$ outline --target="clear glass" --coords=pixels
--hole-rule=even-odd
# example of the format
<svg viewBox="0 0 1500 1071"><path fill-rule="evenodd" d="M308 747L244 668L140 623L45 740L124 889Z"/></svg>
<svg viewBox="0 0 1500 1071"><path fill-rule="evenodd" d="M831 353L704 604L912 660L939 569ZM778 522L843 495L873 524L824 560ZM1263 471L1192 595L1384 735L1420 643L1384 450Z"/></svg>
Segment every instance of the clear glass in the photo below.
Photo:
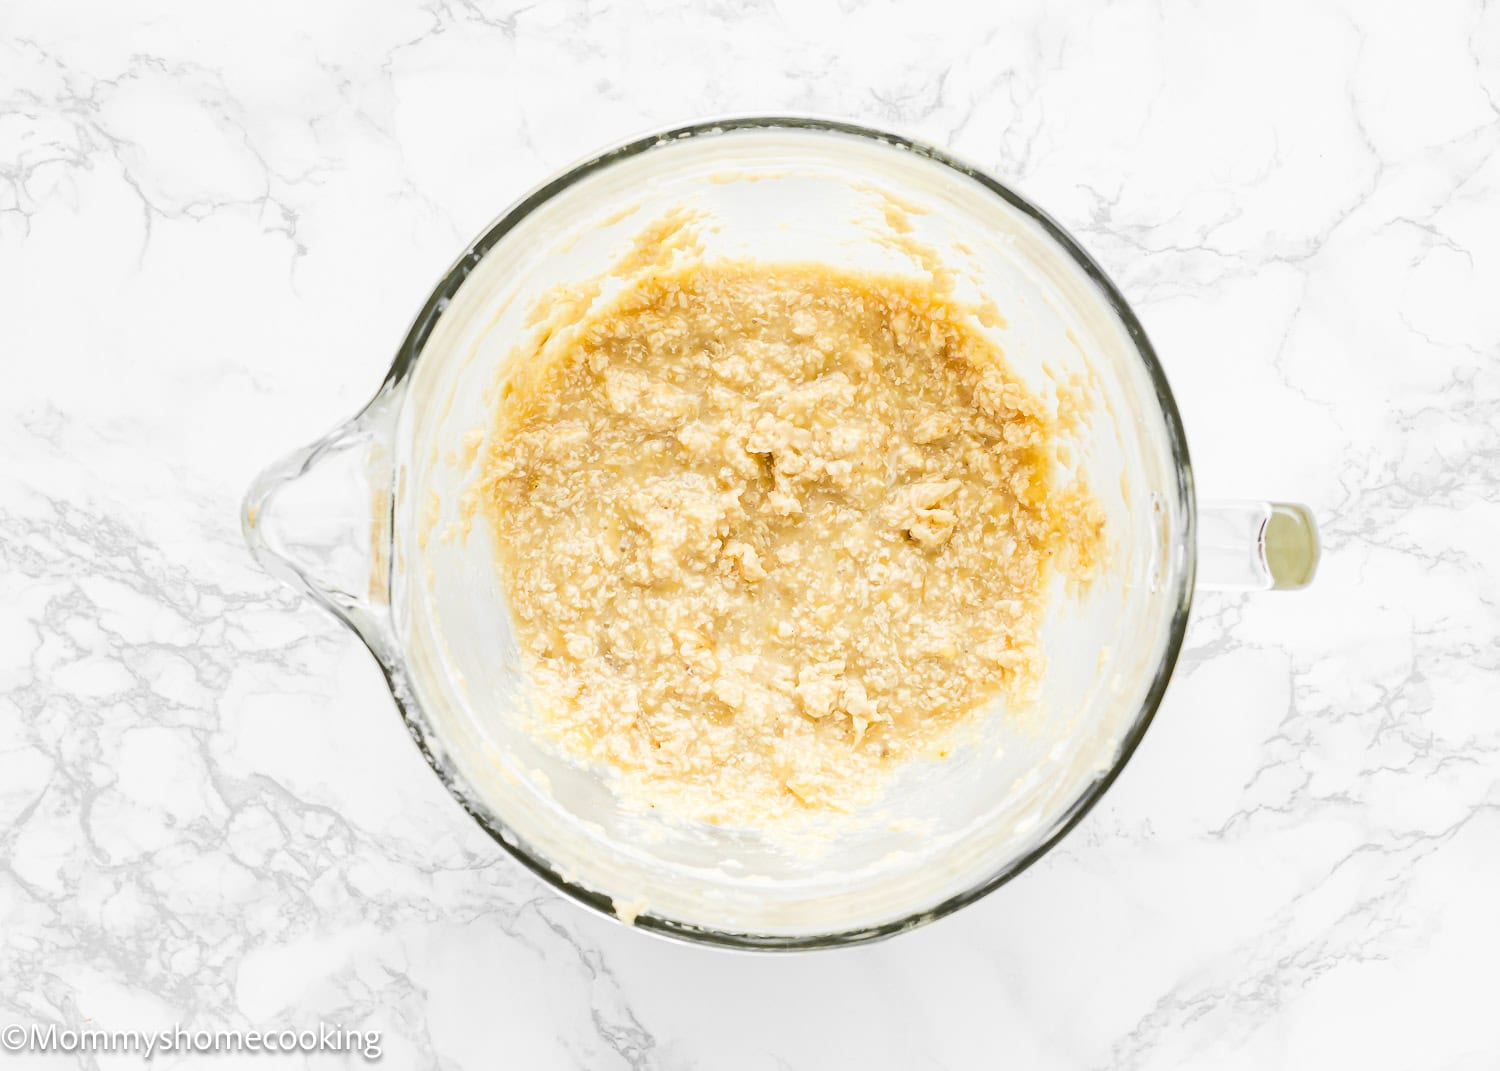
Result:
<svg viewBox="0 0 1500 1071"><path fill-rule="evenodd" d="M371 406L326 438L267 470L246 497L245 534L260 560L348 621L380 661L415 740L451 792L502 845L552 884L591 908L640 912L636 926L690 940L752 948L814 948L887 936L948 913L990 891L1040 857L1084 815L1131 756L1159 703L1182 642L1199 558L1191 471L1179 416L1146 336L1112 284L1064 231L1008 188L939 152L891 135L832 121L758 117L701 124L638 140L581 163L515 205L463 255L430 297ZM1056 592L1043 634L1049 665L1037 711L1020 718L996 709L947 760L911 764L870 812L830 832L827 847L813 859L747 829L673 826L622 807L597 775L562 759L523 730L530 700L486 526L477 521L464 539L460 500L476 474L463 436L488 425L495 372L510 356L534 301L552 287L598 276L639 228L672 207L696 207L714 222L707 253L921 273L923 267L877 237L883 196L914 208L915 238L934 249L970 295L991 295L1008 322L992 332L1019 373L1044 397L1070 372L1092 377L1102 401L1076 454L1108 513L1114 564L1086 593ZM1247 588L1296 586L1310 579L1317 540L1306 511L1262 503L1214 508L1208 580Z"/></svg>

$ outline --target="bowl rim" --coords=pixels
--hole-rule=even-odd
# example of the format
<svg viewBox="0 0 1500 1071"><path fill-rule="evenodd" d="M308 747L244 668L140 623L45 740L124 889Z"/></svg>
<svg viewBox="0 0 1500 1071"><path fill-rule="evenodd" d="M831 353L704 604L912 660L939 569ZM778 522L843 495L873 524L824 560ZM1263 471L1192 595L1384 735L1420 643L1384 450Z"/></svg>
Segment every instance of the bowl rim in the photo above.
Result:
<svg viewBox="0 0 1500 1071"><path fill-rule="evenodd" d="M492 248L533 211L574 184L614 164L686 139L765 130L789 130L872 141L926 158L974 182L1036 223L1068 254L1099 291L1123 325L1146 372L1161 411L1175 470L1183 558L1168 570L1176 585L1166 645L1140 708L1109 767L1087 784L1032 850L1003 864L978 883L927 908L884 923L804 935L756 934L714 929L642 912L631 925L646 932L687 943L744 951L798 951L851 946L888 938L941 919L988 895L1029 868L1077 826L1120 775L1140 744L1157 711L1181 651L1191 607L1196 567L1196 504L1192 471L1182 419L1162 367L1140 322L1108 275L1063 227L1011 187L948 152L911 137L836 118L805 114L754 114L716 117L668 127L615 144L563 169L514 202L472 241L444 274L413 321L371 405L402 391L436 326L459 288ZM587 909L619 922L609 896L568 880L486 808L472 799L452 768L438 759L441 749L429 743L427 722L405 676L399 650L346 621L359 634L379 663L402 718L426 761L447 790L496 843L550 886Z"/></svg>

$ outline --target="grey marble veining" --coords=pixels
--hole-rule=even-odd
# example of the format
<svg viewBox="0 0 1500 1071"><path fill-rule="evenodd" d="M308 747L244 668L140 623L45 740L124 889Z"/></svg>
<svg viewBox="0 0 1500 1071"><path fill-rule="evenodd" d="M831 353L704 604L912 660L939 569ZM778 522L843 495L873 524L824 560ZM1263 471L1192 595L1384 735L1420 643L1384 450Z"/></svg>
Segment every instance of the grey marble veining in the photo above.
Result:
<svg viewBox="0 0 1500 1071"><path fill-rule="evenodd" d="M1377 9L1368 5L789 3L215 5L87 1L9 4L0 21L0 647L0 1021L264 1027L323 1019L383 1030L389 1067L569 1067L1488 1068L1500 1060L1494 967L1500 943L1500 133L1500 9L1478 0ZM407 738L374 665L352 635L258 571L240 542L237 502L256 469L346 417L373 390L414 309L464 241L531 184L604 142L707 112L807 109L895 127L950 147L1022 188L1080 237L1135 304L1172 377L1205 493L1307 501L1323 523L1325 557L1315 588L1288 596L1202 595L1181 667L1146 743L1101 806L1024 878L949 920L887 944L835 954L760 959L663 944L565 904L496 848L443 792Z"/></svg>

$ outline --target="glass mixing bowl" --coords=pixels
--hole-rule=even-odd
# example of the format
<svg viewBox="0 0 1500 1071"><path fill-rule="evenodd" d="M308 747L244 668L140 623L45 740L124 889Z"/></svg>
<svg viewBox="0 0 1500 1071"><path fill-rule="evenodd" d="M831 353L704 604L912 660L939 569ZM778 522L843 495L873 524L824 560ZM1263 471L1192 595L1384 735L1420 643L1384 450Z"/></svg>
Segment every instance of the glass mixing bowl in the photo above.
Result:
<svg viewBox="0 0 1500 1071"><path fill-rule="evenodd" d="M1318 549L1311 519L1303 508L1262 502L1197 507L1181 419L1143 329L1104 273L1057 224L1004 185L934 149L900 137L840 122L772 117L707 122L638 139L581 162L524 197L466 250L428 298L372 402L345 425L262 473L245 499L244 533L257 558L350 624L377 658L414 739L452 794L499 843L548 882L577 901L655 932L713 944L769 949L835 946L891 935L957 910L1025 869L1077 823L1121 771L1156 711L1181 646L1196 575L1223 587L1297 587L1309 580ZM832 831L824 851L812 856L750 829L673 825L621 805L599 775L568 761L524 731L531 696L493 559L492 533L478 520L465 538L439 538L461 519L461 499L476 470L462 439L492 416L486 389L522 334L533 303L554 287L599 276L643 225L684 205L710 218L706 254L924 274L926 266L880 237L871 224L890 201L909 207L914 239L937 253L964 296L992 298L1006 322L989 330L1015 369L1042 398L1055 397L1054 380L1079 372L1093 379L1100 402L1075 455L1107 511L1112 567L1082 594L1057 591L1042 631L1048 665L1034 717L987 716L949 758L906 765L876 808Z"/></svg>

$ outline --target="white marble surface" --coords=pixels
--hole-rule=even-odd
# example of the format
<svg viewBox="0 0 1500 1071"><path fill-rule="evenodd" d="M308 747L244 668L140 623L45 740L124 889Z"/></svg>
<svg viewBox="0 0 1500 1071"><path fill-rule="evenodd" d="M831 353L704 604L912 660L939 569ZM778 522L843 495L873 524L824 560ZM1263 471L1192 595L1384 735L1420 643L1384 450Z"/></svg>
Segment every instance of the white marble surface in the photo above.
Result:
<svg viewBox="0 0 1500 1071"><path fill-rule="evenodd" d="M1400 5L1105 3L1019 5L728 0L692 5L339 2L218 5L182 0L11 1L0 8L0 913L0 1021L267 1026L328 1019L385 1031L387 1065L405 1068L1495 1068L1500 1058L1500 351L1500 6L1469 0ZM1062 846L1021 879L952 919L886 944L837 953L760 959L672 945L593 917L559 899L498 850L445 795L406 736L374 664L348 632L257 570L240 543L237 502L258 467L343 418L372 391L417 304L460 246L525 187L604 142L703 113L781 109L838 113L947 144L1019 186L1068 225L1114 275L1150 330L1178 393L1205 492L1305 500L1322 519L1327 549L1316 587L1300 595L1201 598L1183 664L1144 747L1107 798Z"/></svg>

